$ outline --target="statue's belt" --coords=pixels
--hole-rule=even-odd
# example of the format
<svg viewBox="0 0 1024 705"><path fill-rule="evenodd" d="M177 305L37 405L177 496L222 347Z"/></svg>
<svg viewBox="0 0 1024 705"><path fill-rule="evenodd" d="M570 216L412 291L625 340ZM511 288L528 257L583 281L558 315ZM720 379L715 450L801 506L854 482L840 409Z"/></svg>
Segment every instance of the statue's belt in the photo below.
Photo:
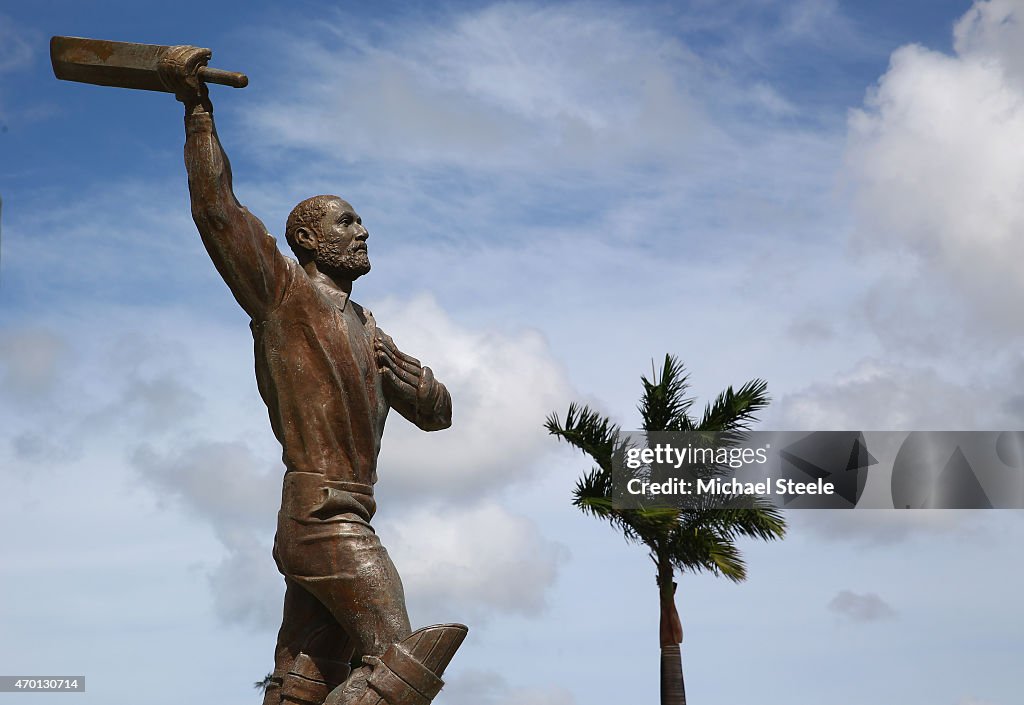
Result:
<svg viewBox="0 0 1024 705"><path fill-rule="evenodd" d="M347 521L369 522L376 509L372 485L358 482L326 479L322 474L292 471L285 474L282 502L282 512L290 518L300 522Z"/></svg>

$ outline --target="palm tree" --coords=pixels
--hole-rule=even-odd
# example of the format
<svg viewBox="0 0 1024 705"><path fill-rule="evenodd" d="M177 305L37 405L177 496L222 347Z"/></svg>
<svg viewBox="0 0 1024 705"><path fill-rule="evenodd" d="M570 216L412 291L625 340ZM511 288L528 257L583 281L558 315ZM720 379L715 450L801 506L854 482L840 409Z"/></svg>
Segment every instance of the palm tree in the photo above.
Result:
<svg viewBox="0 0 1024 705"><path fill-rule="evenodd" d="M574 492L573 504L586 514L606 521L622 532L627 541L645 546L655 565L660 607L661 705L686 705L680 650L683 634L675 602L675 573L707 571L739 583L746 578L746 567L735 541L742 536L774 541L784 535L786 526L780 510L759 497L741 507L709 496L669 507L616 508L613 504L613 456L626 442L617 425L586 406L571 404L563 422L554 413L547 418L546 430L589 455L598 465L579 479ZM735 391L730 386L708 405L698 423L687 414L694 401L686 396L689 380L680 361L667 354L660 374L652 368L652 379L642 378L643 394L639 407L643 431L713 434L719 448L742 442L756 415L769 401L766 382L758 379L748 382ZM705 474L722 474L721 467L705 466Z"/></svg>

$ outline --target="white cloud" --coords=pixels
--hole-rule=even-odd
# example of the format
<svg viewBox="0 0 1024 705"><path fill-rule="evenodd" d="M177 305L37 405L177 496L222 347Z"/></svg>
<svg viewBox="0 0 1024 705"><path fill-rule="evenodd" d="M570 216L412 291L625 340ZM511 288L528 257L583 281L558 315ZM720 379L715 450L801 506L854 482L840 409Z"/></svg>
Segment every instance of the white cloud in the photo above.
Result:
<svg viewBox="0 0 1024 705"><path fill-rule="evenodd" d="M846 590L842 590L827 604L830 610L855 622L872 622L890 619L896 616L896 612L891 606L875 593L867 593L861 594Z"/></svg>
<svg viewBox="0 0 1024 705"><path fill-rule="evenodd" d="M792 116L799 112L796 106L788 100L769 84L761 82L754 85L752 89L752 96L755 101L760 104L765 111L774 116Z"/></svg>
<svg viewBox="0 0 1024 705"><path fill-rule="evenodd" d="M831 30L843 25L848 21L842 14L837 0L797 0L785 4L783 13L784 21L781 26L781 32L786 36L793 38L813 39L819 41L827 41Z"/></svg>
<svg viewBox="0 0 1024 705"><path fill-rule="evenodd" d="M1016 263L1024 257L1024 201L1019 197L1024 188L1024 72L1020 71L1024 31L1018 9L1010 2L977 2L955 27L955 55L948 55L911 44L892 53L890 68L867 97L864 108L850 113L847 170L855 194L859 222L855 240L865 252L906 253L880 285L900 311L899 286L925 292L949 288L970 307L963 317L945 318L947 324L981 327L1001 337L1018 336L1024 322L1024 310L1017 304L1024 292Z"/></svg>
<svg viewBox="0 0 1024 705"><path fill-rule="evenodd" d="M954 25L954 49L960 55L987 59L998 63L1019 86L1024 80L1024 43L1020 40L1024 33L1024 7L1016 0L976 0L971 7Z"/></svg>
<svg viewBox="0 0 1024 705"><path fill-rule="evenodd" d="M296 81L292 74L280 100L251 112L254 122L284 143L331 151L345 159L385 159L433 168L443 165L502 168L607 164L623 159L666 159L677 156L711 127L688 94L700 62L676 40L638 20L639 15L610 6L597 13L581 7L501 3L458 16L390 28L386 39L371 46L353 40L343 16L327 22L326 30L344 41L312 47L308 41L278 43L298 47L292 63L309 67L309 79Z"/></svg>
<svg viewBox="0 0 1024 705"><path fill-rule="evenodd" d="M197 443L174 453L163 454L146 445L138 447L131 461L145 479L158 490L158 496L172 498L208 521L226 538L240 529L273 526L280 498L281 473L275 458L256 458L247 444L237 441L211 441Z"/></svg>
<svg viewBox="0 0 1024 705"><path fill-rule="evenodd" d="M104 326L86 327L72 317L34 317L46 321L45 328L35 323L12 325L0 333L0 411L14 456L20 461L56 471L60 464L76 457L85 445L110 438L112 433L131 431L156 437L196 414L202 406L202 398L189 381L190 369L187 352L180 343L147 333L140 335L138 319L127 325L110 314Z"/></svg>
<svg viewBox="0 0 1024 705"><path fill-rule="evenodd" d="M271 631L279 626L284 592L284 582L271 557L271 546L253 533L236 531L229 536L221 536L228 555L207 575L213 596L215 609L219 617L228 623L243 624Z"/></svg>
<svg viewBox="0 0 1024 705"><path fill-rule="evenodd" d="M140 424L143 431L152 431L163 430L178 419L194 414L200 405L200 395L184 381L169 374L150 377L137 377L127 380L122 399L116 408L116 413L133 416L135 421ZM107 413L113 413L112 409Z"/></svg>
<svg viewBox="0 0 1024 705"><path fill-rule="evenodd" d="M531 464L549 449L549 440L543 428L544 419L551 409L563 407L572 396L563 368L555 360L543 337L533 330L506 334L497 330L472 330L455 323L431 298L424 295L408 301L387 300L373 312L382 329L392 334L401 349L431 367L450 391L453 401L453 426L448 430L426 435L393 413L383 440L379 466L382 490L390 497L459 496L476 495L523 481L530 476Z"/></svg>
<svg viewBox="0 0 1024 705"><path fill-rule="evenodd" d="M176 452L162 454L145 445L138 448L131 459L135 469L155 491L164 506L177 504L211 525L227 554L209 571L208 578L218 616L228 623L245 624L261 628L271 628L279 618L284 585L271 557L271 540L280 498L281 473L271 459L258 459L244 442L199 442Z"/></svg>
<svg viewBox="0 0 1024 705"><path fill-rule="evenodd" d="M951 378L944 369L928 365L894 362L876 358L863 360L851 370L837 375L829 382L813 385L782 397L775 413L776 427L789 429L832 430L849 429L907 431L922 430L980 430L1014 425L1015 419L1010 409L1000 400L1005 394L998 379L1005 370L996 370L991 379L970 371Z"/></svg>
<svg viewBox="0 0 1024 705"><path fill-rule="evenodd" d="M547 592L553 585L566 549L545 536L535 523L508 510L503 503L486 501L466 508L452 505L421 508L381 525L382 536L402 576L412 611L431 614L427 622L437 619L452 621L485 619L489 613L500 612L534 614L543 609Z"/></svg>

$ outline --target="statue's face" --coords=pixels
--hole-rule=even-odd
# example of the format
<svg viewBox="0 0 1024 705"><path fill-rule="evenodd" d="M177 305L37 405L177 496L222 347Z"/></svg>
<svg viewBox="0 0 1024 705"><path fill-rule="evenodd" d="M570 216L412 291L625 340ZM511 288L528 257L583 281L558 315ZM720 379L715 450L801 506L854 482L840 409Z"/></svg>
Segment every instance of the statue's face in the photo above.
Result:
<svg viewBox="0 0 1024 705"><path fill-rule="evenodd" d="M323 219L314 258L319 270L331 275L337 275L353 280L370 271L371 266L369 261L366 242L369 234L362 224L361 219L349 203L339 198L329 203L327 212Z"/></svg>

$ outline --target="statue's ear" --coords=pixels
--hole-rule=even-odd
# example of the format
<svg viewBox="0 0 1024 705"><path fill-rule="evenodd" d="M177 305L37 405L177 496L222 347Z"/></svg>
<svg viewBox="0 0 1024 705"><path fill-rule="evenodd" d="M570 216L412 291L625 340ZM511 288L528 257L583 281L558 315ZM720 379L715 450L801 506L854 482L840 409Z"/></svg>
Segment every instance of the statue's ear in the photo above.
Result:
<svg viewBox="0 0 1024 705"><path fill-rule="evenodd" d="M310 228L304 227L298 227L294 233L294 239L297 245L302 248L311 252L315 252L317 245L317 239L316 235Z"/></svg>

